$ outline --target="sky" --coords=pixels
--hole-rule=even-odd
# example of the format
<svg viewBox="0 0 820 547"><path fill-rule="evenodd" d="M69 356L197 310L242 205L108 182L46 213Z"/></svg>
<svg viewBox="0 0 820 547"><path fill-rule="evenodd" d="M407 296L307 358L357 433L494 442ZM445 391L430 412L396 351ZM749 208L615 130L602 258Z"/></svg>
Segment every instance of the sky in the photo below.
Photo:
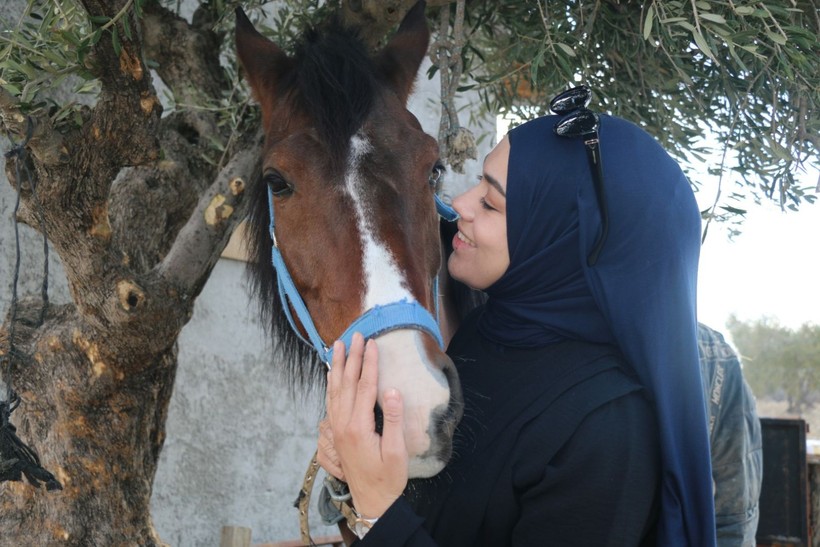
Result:
<svg viewBox="0 0 820 547"><path fill-rule="evenodd" d="M820 325L820 200L814 204L803 203L797 212L783 211L773 202L746 205L747 217L740 227L742 233L729 240L727 227L712 223L702 249L699 274L698 303L699 320L725 333L725 321L733 313L742 321L754 320L765 316L777 319L781 325L794 328L808 322ZM702 210L714 199L714 189L707 186L696 195ZM818 170L814 168L800 178L805 184L814 187L818 180Z"/></svg>

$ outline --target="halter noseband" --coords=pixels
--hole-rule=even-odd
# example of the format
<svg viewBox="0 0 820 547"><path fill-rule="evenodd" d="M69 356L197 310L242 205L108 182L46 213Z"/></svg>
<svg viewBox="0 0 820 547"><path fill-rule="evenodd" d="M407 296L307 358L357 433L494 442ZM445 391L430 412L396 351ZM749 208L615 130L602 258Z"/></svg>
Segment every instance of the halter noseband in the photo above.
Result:
<svg viewBox="0 0 820 547"><path fill-rule="evenodd" d="M444 345L438 322L438 281L436 277L433 284L436 318L415 300L411 301L405 299L385 305L378 305L366 311L353 322L338 339L345 343L346 352L349 349L354 332L359 332L367 339L381 335L391 331L406 328L414 328L428 333L434 337L442 350ZM276 272L279 295L286 316L293 330L302 341L312 346L329 369L334 350L324 342L318 332L309 312L296 287L280 252L275 234L273 199L272 193L268 187L268 197L270 221L269 229L273 244L272 249L272 264ZM454 209L443 202L436 194L435 197L436 208L440 217L449 222L455 221L459 216ZM297 327L289 307L292 306L309 339L304 338Z"/></svg>

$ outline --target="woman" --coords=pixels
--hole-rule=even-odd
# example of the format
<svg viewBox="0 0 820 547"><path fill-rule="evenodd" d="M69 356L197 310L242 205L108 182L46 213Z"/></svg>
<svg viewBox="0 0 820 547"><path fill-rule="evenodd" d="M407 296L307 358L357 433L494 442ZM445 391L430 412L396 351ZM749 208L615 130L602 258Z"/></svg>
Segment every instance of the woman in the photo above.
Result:
<svg viewBox="0 0 820 547"><path fill-rule="evenodd" d="M695 292L701 221L691 189L679 166L641 128L615 117L600 117L600 156L596 138L566 138L555 131L565 119L549 115L514 128L487 157L479 184L454 200L453 206L461 216L448 265L450 276L488 295L487 303L465 318L447 349L458 368L465 396L465 417L457 430L454 456L447 468L434 479L408 482L402 431L401 385L384 391L384 436L374 433L373 411L377 390L376 344L355 338L345 362L343 347L337 348L328 380L328 415L320 437L320 463L331 474L347 481L359 519L354 527L362 545L671 545L709 546L715 543L708 441L696 343Z"/></svg>

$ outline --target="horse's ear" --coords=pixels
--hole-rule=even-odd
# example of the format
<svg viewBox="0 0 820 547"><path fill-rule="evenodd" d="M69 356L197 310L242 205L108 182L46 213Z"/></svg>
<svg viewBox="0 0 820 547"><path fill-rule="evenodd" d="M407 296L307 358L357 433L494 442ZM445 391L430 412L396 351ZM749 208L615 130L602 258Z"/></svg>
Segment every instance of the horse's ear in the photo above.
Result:
<svg viewBox="0 0 820 547"><path fill-rule="evenodd" d="M255 28L241 8L236 7L236 30L235 34L237 54L241 64L244 69L246 78L252 89L254 94L265 109L264 98L274 93L277 78L289 65L289 60L284 52L274 43L260 34Z"/></svg>
<svg viewBox="0 0 820 547"><path fill-rule="evenodd" d="M425 16L426 1L420 0L406 15L395 34L377 57L377 62L381 71L399 97L405 102L412 90L416 75L426 54L429 42L430 35Z"/></svg>

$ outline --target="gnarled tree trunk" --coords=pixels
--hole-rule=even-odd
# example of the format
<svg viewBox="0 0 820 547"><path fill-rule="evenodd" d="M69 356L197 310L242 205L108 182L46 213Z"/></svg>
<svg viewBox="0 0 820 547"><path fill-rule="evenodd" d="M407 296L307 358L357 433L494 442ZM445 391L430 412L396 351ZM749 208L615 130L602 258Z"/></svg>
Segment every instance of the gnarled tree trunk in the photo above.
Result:
<svg viewBox="0 0 820 547"><path fill-rule="evenodd" d="M129 39L119 19L121 47L118 55L105 37L95 45L92 70L102 83L102 92L80 128L64 134L50 124L48 115L25 117L12 96L0 91L0 125L22 141L31 122L35 126L24 156L7 160L7 177L23 198L17 220L40 230L34 191L41 205L48 239L64 264L73 304L49 307L40 324L40 299L24 298L17 307L13 341L14 353L9 354L9 316L0 332L0 349L10 364L8 379L23 400L13 417L19 436L37 448L44 467L56 476L65 489L48 493L22 482L0 485L0 528L5 545L160 545L151 524L149 504L177 363L176 339L190 316L194 302L235 226L244 214L245 181L249 181L259 146L254 138L240 139L223 167L201 160L214 137L227 141L228 136L209 113L176 113L161 119L162 110L145 63L146 52L159 66L158 71L179 101L217 99L228 85L218 64L219 38L203 24L190 25L156 4L148 4L141 23L128 11L130 28L144 27ZM126 0L83 0L89 15L114 17ZM207 21L209 12L203 7L196 20Z"/></svg>

